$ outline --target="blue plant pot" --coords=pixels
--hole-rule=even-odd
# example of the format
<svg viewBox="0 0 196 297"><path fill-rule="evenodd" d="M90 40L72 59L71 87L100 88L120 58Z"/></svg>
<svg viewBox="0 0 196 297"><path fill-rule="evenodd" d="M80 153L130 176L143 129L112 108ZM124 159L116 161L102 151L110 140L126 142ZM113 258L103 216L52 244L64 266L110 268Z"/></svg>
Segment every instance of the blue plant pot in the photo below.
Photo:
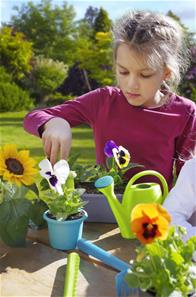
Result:
<svg viewBox="0 0 196 297"><path fill-rule="evenodd" d="M82 237L83 227L83 223L86 219L88 216L87 212L83 210L81 211L84 213L82 217L78 219L72 220L59 221L50 218L46 215L50 212L49 211L48 209L43 215L44 219L47 221L48 227L49 238L50 244L53 248L62 250L66 250L75 249L77 245L78 240Z"/></svg>

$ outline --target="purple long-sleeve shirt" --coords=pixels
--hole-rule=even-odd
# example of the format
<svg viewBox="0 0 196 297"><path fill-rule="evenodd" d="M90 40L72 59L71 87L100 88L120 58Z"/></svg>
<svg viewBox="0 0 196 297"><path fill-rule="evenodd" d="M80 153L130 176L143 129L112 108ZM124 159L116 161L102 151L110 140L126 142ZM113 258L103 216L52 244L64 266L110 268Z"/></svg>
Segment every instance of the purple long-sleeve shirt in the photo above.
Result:
<svg viewBox="0 0 196 297"><path fill-rule="evenodd" d="M84 123L88 124L93 129L96 151L96 159L98 164L105 164L104 146L107 140L114 140L117 145L121 145L129 150L131 157L131 161L144 165L144 168L130 169L129 177L139 171L149 169L158 171L164 176L171 188L173 179L173 164L176 159L176 169L178 174L185 160L195 148L196 140L196 106L194 102L174 94L170 94L167 104L160 107L155 108L135 107L129 104L121 91L115 87L105 87L90 92L72 101L68 101L63 104L50 108L33 111L26 116L24 122L24 128L30 133L39 136L38 129L51 118L60 117L68 121L71 127Z"/></svg>

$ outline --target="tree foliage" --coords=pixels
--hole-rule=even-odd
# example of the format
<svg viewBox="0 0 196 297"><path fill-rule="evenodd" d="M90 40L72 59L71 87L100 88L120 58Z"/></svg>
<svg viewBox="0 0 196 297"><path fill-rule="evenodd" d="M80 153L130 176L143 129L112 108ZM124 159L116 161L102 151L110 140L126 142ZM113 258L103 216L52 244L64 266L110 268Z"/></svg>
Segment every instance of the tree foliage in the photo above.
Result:
<svg viewBox="0 0 196 297"><path fill-rule="evenodd" d="M39 56L35 58L31 75L28 80L28 86L31 91L31 93L35 98L36 96L36 100L39 104L42 101L47 100L47 96L53 93L58 86L62 83L67 74L67 66L62 62L56 61Z"/></svg>
<svg viewBox="0 0 196 297"><path fill-rule="evenodd" d="M88 24L91 28L94 28L94 24L99 12L99 9L95 7L89 6L86 11L84 18L84 19Z"/></svg>
<svg viewBox="0 0 196 297"><path fill-rule="evenodd" d="M31 2L26 3L28 4L23 4L21 8L15 7L15 9L18 13L17 15L12 17L11 25L18 31L23 32L28 40L30 40L33 44L33 48L36 55L43 55L48 58L51 58L55 60L63 61L67 64L72 64L72 54L74 46L73 35L75 31L74 21L75 13L73 7L64 2L62 7L56 6L53 7L51 0L41 0L40 4L35 4Z"/></svg>
<svg viewBox="0 0 196 297"><path fill-rule="evenodd" d="M13 16L9 27L4 25L0 30L0 62L12 76L12 80L30 91L30 94L37 98L37 102L41 102L45 98L54 93L55 89L64 94L69 95L79 95L101 86L114 84L112 42L111 27L112 23L106 10L90 6L86 11L84 18L78 21L74 21L75 13L74 8L65 2L61 3L61 6L54 5L52 0L40 0L39 3L27 2L20 7L15 7L17 15ZM180 19L171 10L167 14L179 22L186 34L189 47L193 53L190 67L187 73L184 77L179 87L180 94L192 99L196 101L196 91L194 84L196 76L195 51L195 40L193 34L182 24ZM58 68L61 62L63 62L62 67Z"/></svg>
<svg viewBox="0 0 196 297"><path fill-rule="evenodd" d="M0 112L10 111L14 111L27 109L33 107L33 103L31 98L29 96L28 92L27 92L20 88L17 84L12 81L12 75L7 71L6 71L5 67L1 66L0 67Z"/></svg>
<svg viewBox="0 0 196 297"><path fill-rule="evenodd" d="M88 36L81 34L78 37L76 41L76 60L81 70L85 70L83 73L85 77L85 84L90 84L89 90L94 88L91 85L91 80L97 82L99 86L107 85L111 85L113 82L113 74L112 67L113 61L112 52L112 48L111 44L112 40L111 31L110 33L111 22L106 11L102 8L100 8L96 18L94 19L94 23L91 29L91 34ZM99 25L100 20L102 20L102 24Z"/></svg>
<svg viewBox="0 0 196 297"><path fill-rule="evenodd" d="M18 32L17 32L11 28L7 27L5 27L0 29L0 59L1 65L2 65L6 68L9 73L11 73L14 80L19 80L21 79L30 71L31 67L30 63L32 56L33 52L32 51L32 46L31 42L27 41L22 33Z"/></svg>
<svg viewBox="0 0 196 297"><path fill-rule="evenodd" d="M95 35L96 33L97 32L109 32L111 28L111 20L109 18L107 11L105 10L101 7L98 13L98 14L95 19L93 27L94 27Z"/></svg>

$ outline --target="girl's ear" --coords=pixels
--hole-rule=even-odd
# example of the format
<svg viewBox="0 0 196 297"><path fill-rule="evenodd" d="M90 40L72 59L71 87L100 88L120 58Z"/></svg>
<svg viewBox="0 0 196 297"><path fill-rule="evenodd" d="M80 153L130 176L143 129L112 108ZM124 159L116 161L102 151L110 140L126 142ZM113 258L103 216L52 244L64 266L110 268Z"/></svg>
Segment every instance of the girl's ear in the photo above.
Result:
<svg viewBox="0 0 196 297"><path fill-rule="evenodd" d="M164 71L164 80L168 80L170 77L172 73L171 68L170 70L167 66Z"/></svg>

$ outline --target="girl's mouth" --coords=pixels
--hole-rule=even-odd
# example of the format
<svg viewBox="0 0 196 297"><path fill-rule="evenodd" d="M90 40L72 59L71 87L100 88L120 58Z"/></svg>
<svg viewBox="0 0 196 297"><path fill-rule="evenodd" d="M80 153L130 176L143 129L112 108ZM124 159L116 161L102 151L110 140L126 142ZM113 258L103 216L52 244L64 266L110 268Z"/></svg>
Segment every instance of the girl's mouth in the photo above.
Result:
<svg viewBox="0 0 196 297"><path fill-rule="evenodd" d="M133 98L133 99L138 97L141 95L139 94L128 92L127 93L128 98Z"/></svg>

